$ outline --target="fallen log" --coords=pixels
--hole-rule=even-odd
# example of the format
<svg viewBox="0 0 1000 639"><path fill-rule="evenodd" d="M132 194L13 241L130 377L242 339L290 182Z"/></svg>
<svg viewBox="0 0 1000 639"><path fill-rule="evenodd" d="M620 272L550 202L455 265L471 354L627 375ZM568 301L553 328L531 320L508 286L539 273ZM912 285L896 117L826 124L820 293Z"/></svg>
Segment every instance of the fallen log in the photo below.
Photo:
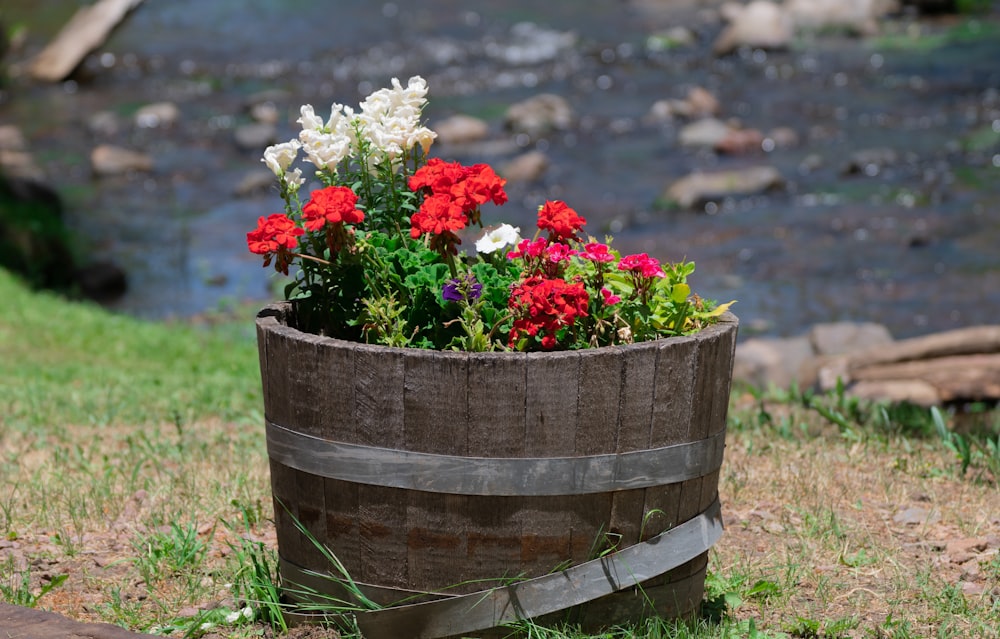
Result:
<svg viewBox="0 0 1000 639"><path fill-rule="evenodd" d="M966 355L942 357L870 366L852 371L851 378L855 385L860 386L870 393L877 387L887 391L891 388L898 390L905 388L908 394L919 388L921 398L930 398L929 388L934 388L938 401L945 402L964 400L1000 400L1000 354L972 354Z"/></svg>
<svg viewBox="0 0 1000 639"><path fill-rule="evenodd" d="M964 355L1000 353L1000 325L986 325L948 331L899 341L877 347L850 357L847 366L852 375L854 371L876 365Z"/></svg>
<svg viewBox="0 0 1000 639"><path fill-rule="evenodd" d="M115 28L142 0L100 0L94 4L80 8L54 39L32 62L28 72L36 79L48 82L58 82L67 78L93 50L105 42Z"/></svg>

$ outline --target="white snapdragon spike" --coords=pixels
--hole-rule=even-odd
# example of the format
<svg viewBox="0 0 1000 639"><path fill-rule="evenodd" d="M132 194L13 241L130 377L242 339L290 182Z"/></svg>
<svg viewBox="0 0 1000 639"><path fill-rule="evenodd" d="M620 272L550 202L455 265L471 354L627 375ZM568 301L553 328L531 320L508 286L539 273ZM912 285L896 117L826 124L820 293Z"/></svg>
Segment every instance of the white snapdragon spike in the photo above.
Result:
<svg viewBox="0 0 1000 639"><path fill-rule="evenodd" d="M307 129L300 132L299 138L302 142L302 147L306 154L308 160L318 168L334 171L339 164L350 153L350 139L314 130Z"/></svg>
<svg viewBox="0 0 1000 639"><path fill-rule="evenodd" d="M323 121L315 113L312 105L302 105L300 109L300 117L297 121L301 126L303 130L321 130L323 127Z"/></svg>
<svg viewBox="0 0 1000 639"><path fill-rule="evenodd" d="M359 117L364 133L376 151L374 160L377 164L387 159L393 163L405 152L410 150L418 144L427 152L436 134L420 124L421 113L426 101L427 86L425 81L417 75L409 79L407 87L403 87L397 78L392 78L392 88L381 89L373 93L362 103Z"/></svg>
<svg viewBox="0 0 1000 639"><path fill-rule="evenodd" d="M521 240L519 227L514 227L505 223L492 230L487 229L485 233L476 241L475 246L478 253L486 254L490 254L507 246L516 246Z"/></svg>
<svg viewBox="0 0 1000 639"><path fill-rule="evenodd" d="M290 171L286 171L284 175L284 180L289 191L294 192L298 190L305 182L305 179L302 175L302 171L300 168L296 168Z"/></svg>
<svg viewBox="0 0 1000 639"><path fill-rule="evenodd" d="M279 178L285 173L297 157L298 151L302 145L296 138L287 142L278 144L267 147L264 152L262 160L271 171Z"/></svg>

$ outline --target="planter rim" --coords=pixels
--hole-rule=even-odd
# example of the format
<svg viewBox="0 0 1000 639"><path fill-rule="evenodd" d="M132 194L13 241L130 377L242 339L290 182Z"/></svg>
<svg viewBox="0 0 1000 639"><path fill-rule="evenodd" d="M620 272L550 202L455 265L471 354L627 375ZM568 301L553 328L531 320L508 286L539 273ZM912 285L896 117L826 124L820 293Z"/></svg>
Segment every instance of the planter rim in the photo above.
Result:
<svg viewBox="0 0 1000 639"><path fill-rule="evenodd" d="M444 350L398 347L352 341L306 332L288 324L287 318L293 311L291 301L281 301L265 305L256 316L256 325L261 329L285 334L300 339L305 339L333 347L370 349L416 357L440 357L467 358L472 357L481 358L550 357L554 355L568 355L589 356L594 354L650 348L658 348L664 345L695 339L706 339L717 334L737 329L739 322L738 316L729 311L723 313L716 322L695 333L688 335L666 337L629 344L606 346L585 349L523 352L519 351L490 351L484 352Z"/></svg>

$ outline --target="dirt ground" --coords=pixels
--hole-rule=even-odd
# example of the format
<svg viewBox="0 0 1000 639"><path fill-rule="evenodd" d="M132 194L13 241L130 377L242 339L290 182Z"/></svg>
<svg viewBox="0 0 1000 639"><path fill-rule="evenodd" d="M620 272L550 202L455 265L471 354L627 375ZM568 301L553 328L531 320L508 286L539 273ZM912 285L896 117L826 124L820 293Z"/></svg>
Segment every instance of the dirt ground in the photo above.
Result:
<svg viewBox="0 0 1000 639"><path fill-rule="evenodd" d="M728 612L735 619L755 619L756 627L786 631L795 627L847 628L840 636L874 636L900 619L908 623L913 636L933 636L943 628L953 631L943 636L997 636L974 624L1000 609L1000 492L992 475L974 468L961 477L953 457L936 442L909 439L852 441L835 430L781 438L771 431L729 433L720 486L726 531L711 554L710 569L717 583L739 595L739 603ZM117 518L79 531L69 544L53 530L25 530L0 542L0 561L15 569L30 569L33 590L65 573L67 580L40 598L39 606L84 621L103 621L126 625L124 621L195 616L202 610L235 605L215 569L225 563L234 533L206 519L198 534L210 546L197 589L186 579L162 580L151 588L136 571L134 534L154 497L141 490L129 497ZM264 520L252 534L274 548L274 527ZM184 592L212 593L182 605ZM315 629L299 629L292 636L303 638L320 636ZM252 636L228 630L217 637ZM259 490L267 491L265 470ZM264 458L247 462L267 467Z"/></svg>

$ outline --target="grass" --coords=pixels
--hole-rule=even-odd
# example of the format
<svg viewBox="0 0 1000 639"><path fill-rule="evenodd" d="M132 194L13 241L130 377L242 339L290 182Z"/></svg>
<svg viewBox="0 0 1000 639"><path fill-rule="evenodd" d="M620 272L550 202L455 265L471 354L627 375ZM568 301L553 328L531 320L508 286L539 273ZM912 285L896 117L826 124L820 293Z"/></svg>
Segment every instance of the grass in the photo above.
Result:
<svg viewBox="0 0 1000 639"><path fill-rule="evenodd" d="M110 622L133 630L179 637L298 636L282 627L276 585L276 557L255 347L247 330L144 323L31 292L0 271L0 294L7 302L0 329L0 596L10 603L49 608L82 620ZM973 425L956 430L957 417L950 412L863 404L837 392L820 395L795 390L737 388L732 395L728 443L720 486L727 532L711 553L703 615L687 622L650 619L634 627L611 629L599 637L659 639L893 637L996 637L1000 607L1000 488L1000 418L992 407L977 407ZM512 636L581 639L587 636L568 628L546 628L522 622ZM975 546L961 555L954 545Z"/></svg>

